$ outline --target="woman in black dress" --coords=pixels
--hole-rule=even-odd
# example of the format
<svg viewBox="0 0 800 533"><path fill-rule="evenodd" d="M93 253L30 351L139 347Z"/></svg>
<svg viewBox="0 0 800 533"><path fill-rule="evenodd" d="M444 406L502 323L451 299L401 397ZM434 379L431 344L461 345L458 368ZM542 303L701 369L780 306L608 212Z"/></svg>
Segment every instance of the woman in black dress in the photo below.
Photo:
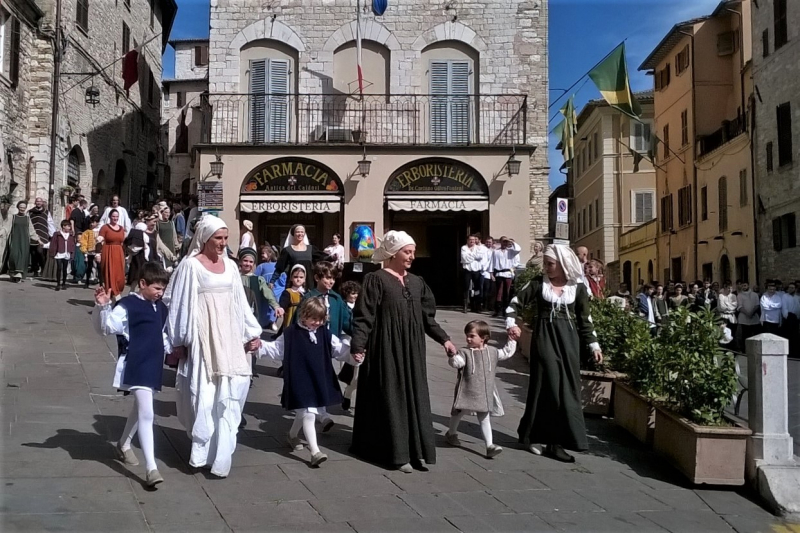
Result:
<svg viewBox="0 0 800 533"><path fill-rule="evenodd" d="M270 288L273 288L276 281L280 278L281 274L286 273L288 278L290 269L299 264L303 266L309 274L313 271L313 264L323 260L327 260L328 256L309 243L304 226L300 225L293 225L275 266L275 269L269 281ZM306 289L312 287L313 276L306 276Z"/></svg>
<svg viewBox="0 0 800 533"><path fill-rule="evenodd" d="M596 363L601 363L603 359L591 319L588 288L582 281L583 271L576 255L569 247L562 245L549 245L545 251L543 261L543 274L524 286L511 301L507 322L509 336L516 341L522 333L514 320L530 302L537 308L535 323L530 325L533 330L534 340L530 356L531 367L526 408L518 429L519 441L532 453L540 453L534 444L546 444L544 452L556 459L565 462L574 462L574 458L564 450L584 451L588 448L581 398L580 359L582 348L588 347Z"/></svg>
<svg viewBox="0 0 800 533"><path fill-rule="evenodd" d="M415 242L406 232L389 231L372 259L384 262L384 269L366 275L354 312L351 352L357 360L366 354L359 372L359 404L356 410L353 431L352 452L364 459L396 468L407 474L415 468L426 471L426 464L435 464L435 444L427 379L425 339L426 334L444 346L447 353L455 354L457 349L435 319L436 308L433 294L423 279L407 272L415 257Z"/></svg>

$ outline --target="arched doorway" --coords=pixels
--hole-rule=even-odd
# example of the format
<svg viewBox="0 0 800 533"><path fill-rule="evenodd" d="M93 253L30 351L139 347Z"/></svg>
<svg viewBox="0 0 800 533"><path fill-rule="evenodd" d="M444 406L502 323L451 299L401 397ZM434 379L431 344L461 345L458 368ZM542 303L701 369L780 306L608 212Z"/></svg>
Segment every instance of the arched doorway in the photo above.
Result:
<svg viewBox="0 0 800 533"><path fill-rule="evenodd" d="M723 283L727 281L731 280L731 266L730 261L727 254L723 254L720 259L720 281Z"/></svg>
<svg viewBox="0 0 800 533"><path fill-rule="evenodd" d="M631 289L632 285L632 265L631 261L625 261L623 265L622 281L627 285L629 290Z"/></svg>
<svg viewBox="0 0 800 533"><path fill-rule="evenodd" d="M75 189L80 189L83 163L83 155L79 146L75 146L69 151L67 162L67 185Z"/></svg>
<svg viewBox="0 0 800 533"><path fill-rule="evenodd" d="M647 282L651 284L654 280L654 267L653 262L654 261L650 260L648 262L648 266L647 270L648 274Z"/></svg>
<svg viewBox="0 0 800 533"><path fill-rule="evenodd" d="M304 224L310 242L321 249L327 245L334 233L342 233L342 221L341 214L344 190L343 183L336 173L328 167L314 160L297 157L285 157L268 161L251 170L244 179L239 197L239 221L250 220L254 223L254 232L258 245L267 240L270 244L282 246L291 227L295 224ZM198 195L202 196L199 184Z"/></svg>

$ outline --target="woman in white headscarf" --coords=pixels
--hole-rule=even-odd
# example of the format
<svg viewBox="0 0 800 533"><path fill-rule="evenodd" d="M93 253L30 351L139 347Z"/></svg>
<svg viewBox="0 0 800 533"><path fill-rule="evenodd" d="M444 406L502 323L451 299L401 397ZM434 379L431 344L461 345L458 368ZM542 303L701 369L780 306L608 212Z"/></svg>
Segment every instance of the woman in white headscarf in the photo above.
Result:
<svg viewBox="0 0 800 533"><path fill-rule="evenodd" d="M236 263L227 257L228 228L221 219L207 214L198 223L186 259L179 264L162 299L170 307L166 330L173 357L180 359L176 380L178 417L191 439L190 465L196 467L210 467L212 474L224 478L230 472L232 455L236 446L236 437L250 384L251 362L247 353L260 348L261 326L248 305Z"/></svg>
<svg viewBox="0 0 800 533"><path fill-rule="evenodd" d="M254 250L256 247L256 243L255 238L253 232L253 222L249 220L244 220L242 223L242 228L239 249L249 248Z"/></svg>
<svg viewBox="0 0 800 533"><path fill-rule="evenodd" d="M528 304L533 304L536 312L532 326L534 338L530 356L531 367L526 408L518 429L519 440L531 453L541 453L536 444L545 444L545 454L564 462L574 462L574 458L564 450L584 451L588 447L581 400L580 357L588 347L596 363L602 363L602 353L595 334L590 313L589 292L583 281L583 270L577 256L567 245L550 245L545 250L543 260L543 275L534 279L522 288L512 300L508 309L507 327L510 337L516 341L522 333L514 320Z"/></svg>
<svg viewBox="0 0 800 533"><path fill-rule="evenodd" d="M319 250L309 243L305 227L299 224L292 226L280 254L273 273L269 282L271 289L283 273L289 274L289 270L296 265L301 265L307 270L305 271L310 274L306 277L306 288L309 289L313 283L313 276L309 275L313 272L313 264L328 259L327 254Z"/></svg>
<svg viewBox="0 0 800 533"><path fill-rule="evenodd" d="M396 468L406 473L427 469L426 465L435 463L436 455L426 368L426 334L445 347L447 353L454 354L458 351L435 319L436 305L433 294L423 279L408 272L415 256L415 241L404 231L389 231L372 257L376 261L383 261L383 269L366 275L354 311L351 353L366 355L359 372L358 407L355 412L352 451L362 458Z"/></svg>

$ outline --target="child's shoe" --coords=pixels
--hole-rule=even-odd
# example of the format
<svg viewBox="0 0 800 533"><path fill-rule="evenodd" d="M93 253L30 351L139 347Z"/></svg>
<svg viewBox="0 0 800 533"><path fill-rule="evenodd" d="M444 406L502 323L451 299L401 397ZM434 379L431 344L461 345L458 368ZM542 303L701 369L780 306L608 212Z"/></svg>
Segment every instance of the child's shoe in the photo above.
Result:
<svg viewBox="0 0 800 533"><path fill-rule="evenodd" d="M492 444L492 445L486 447L486 453L485 457L489 459L491 459L495 457L500 454L503 450L503 448L499 446Z"/></svg>
<svg viewBox="0 0 800 533"><path fill-rule="evenodd" d="M452 435L449 431L445 434L446 442L450 445L456 447L462 446L459 437L457 433L452 433Z"/></svg>
<svg viewBox="0 0 800 533"><path fill-rule="evenodd" d="M322 430L323 434L328 432L333 428L335 424L333 420L331 419L327 419L327 420L323 422Z"/></svg>
<svg viewBox="0 0 800 533"><path fill-rule="evenodd" d="M348 398L343 398L343 400L341 406L343 410L348 411L350 410L351 404L351 400Z"/></svg>
<svg viewBox="0 0 800 533"><path fill-rule="evenodd" d="M147 472L146 477L146 485L149 487L153 487L156 485L165 482L159 471L154 469Z"/></svg>
<svg viewBox="0 0 800 533"><path fill-rule="evenodd" d="M129 466L138 466L139 462L135 454L131 448L123 451L119 444L118 444L114 446L117 457L118 460Z"/></svg>
<svg viewBox="0 0 800 533"><path fill-rule="evenodd" d="M291 435L287 433L287 445L295 451L299 451L303 449L303 445L299 437L291 437Z"/></svg>
<svg viewBox="0 0 800 533"><path fill-rule="evenodd" d="M317 453L312 455L311 462L311 466L313 467L317 467L328 459L327 455L321 452L317 452Z"/></svg>

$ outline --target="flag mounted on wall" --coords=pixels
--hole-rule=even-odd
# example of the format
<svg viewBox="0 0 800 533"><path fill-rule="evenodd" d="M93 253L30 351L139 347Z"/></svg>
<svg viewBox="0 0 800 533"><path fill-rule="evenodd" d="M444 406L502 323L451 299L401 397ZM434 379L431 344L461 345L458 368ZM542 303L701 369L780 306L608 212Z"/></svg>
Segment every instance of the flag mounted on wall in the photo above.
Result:
<svg viewBox="0 0 800 533"><path fill-rule="evenodd" d="M611 107L615 108L629 116L638 119L642 113L639 103L631 91L625 55L625 43L623 42L592 70L588 74L597 87L602 96Z"/></svg>
<svg viewBox="0 0 800 533"><path fill-rule="evenodd" d="M373 8L374 15L380 16L384 14L388 6L388 0L373 0L372 4Z"/></svg>

